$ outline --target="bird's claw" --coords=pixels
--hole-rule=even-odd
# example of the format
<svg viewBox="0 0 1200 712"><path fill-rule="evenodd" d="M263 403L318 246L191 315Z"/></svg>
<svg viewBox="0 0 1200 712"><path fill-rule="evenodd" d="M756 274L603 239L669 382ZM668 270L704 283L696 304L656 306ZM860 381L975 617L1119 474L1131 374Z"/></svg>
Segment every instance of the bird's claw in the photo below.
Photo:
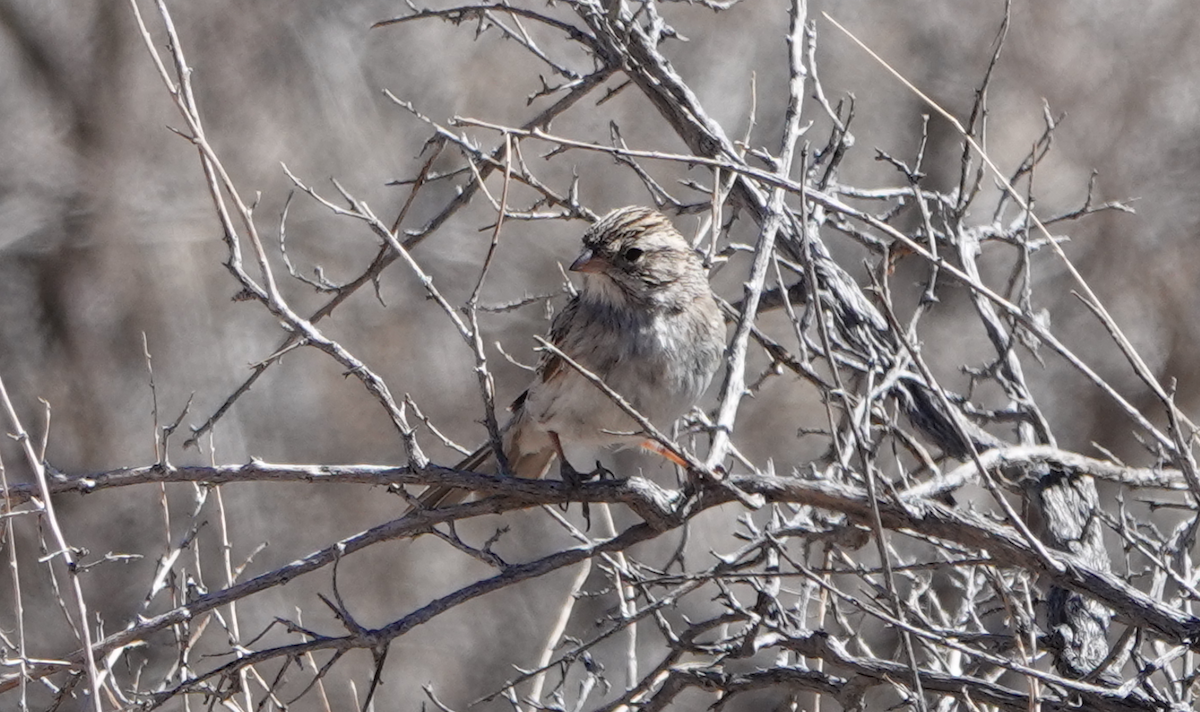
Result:
<svg viewBox="0 0 1200 712"><path fill-rule="evenodd" d="M581 472L564 459L560 463L560 478L568 485L572 487L576 487L583 483L596 479L603 480L610 480L615 478L615 475L598 461L596 461L594 470L586 472Z"/></svg>
<svg viewBox="0 0 1200 712"><path fill-rule="evenodd" d="M580 472L565 459L560 458L560 479L571 489L575 489L585 482L595 479L613 479L615 475L597 460L595 468L589 472ZM588 502L581 502L582 514L585 521L585 528L590 531L590 508ZM568 508L569 503L564 503L563 508L564 512Z"/></svg>

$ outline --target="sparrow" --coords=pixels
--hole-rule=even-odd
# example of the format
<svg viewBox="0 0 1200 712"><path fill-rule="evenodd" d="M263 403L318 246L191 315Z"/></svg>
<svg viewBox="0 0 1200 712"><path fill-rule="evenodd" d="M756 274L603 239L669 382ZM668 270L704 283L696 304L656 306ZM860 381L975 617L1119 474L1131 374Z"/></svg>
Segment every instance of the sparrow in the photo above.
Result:
<svg viewBox="0 0 1200 712"><path fill-rule="evenodd" d="M582 276L582 286L553 320L547 340L581 366L596 375L656 426L666 425L682 415L702 397L724 356L725 326L699 255L661 212L641 207L624 207L608 213L584 232L582 252L568 269ZM547 351L538 364L532 384L510 405L511 417L501 429L501 441L509 472L518 477L541 478L557 458L564 480L579 476L571 463L602 448L641 446L656 450L631 417L598 388L560 358ZM471 494L469 490L435 485L418 496L419 507L428 508L461 502ZM457 469L484 472L498 472L493 445L487 444L458 464Z"/></svg>

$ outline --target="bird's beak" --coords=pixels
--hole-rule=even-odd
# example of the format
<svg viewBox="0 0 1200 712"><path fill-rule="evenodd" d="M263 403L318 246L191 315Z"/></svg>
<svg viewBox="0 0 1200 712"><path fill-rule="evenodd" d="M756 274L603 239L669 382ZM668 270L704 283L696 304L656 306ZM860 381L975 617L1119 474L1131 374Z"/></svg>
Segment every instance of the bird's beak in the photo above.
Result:
<svg viewBox="0 0 1200 712"><path fill-rule="evenodd" d="M593 273L603 272L608 263L604 259L596 255L591 248L586 248L570 266L569 270L574 272Z"/></svg>

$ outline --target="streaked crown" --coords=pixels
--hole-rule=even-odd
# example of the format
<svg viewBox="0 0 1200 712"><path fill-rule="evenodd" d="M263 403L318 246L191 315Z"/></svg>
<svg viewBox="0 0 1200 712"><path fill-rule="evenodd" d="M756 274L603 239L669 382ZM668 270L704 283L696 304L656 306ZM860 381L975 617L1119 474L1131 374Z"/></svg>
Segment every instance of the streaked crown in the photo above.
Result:
<svg viewBox="0 0 1200 712"><path fill-rule="evenodd" d="M591 226L583 237L584 246L595 249L605 244L629 242L645 234L663 231L677 236L683 240L668 218L658 211L639 206L628 206L611 211Z"/></svg>

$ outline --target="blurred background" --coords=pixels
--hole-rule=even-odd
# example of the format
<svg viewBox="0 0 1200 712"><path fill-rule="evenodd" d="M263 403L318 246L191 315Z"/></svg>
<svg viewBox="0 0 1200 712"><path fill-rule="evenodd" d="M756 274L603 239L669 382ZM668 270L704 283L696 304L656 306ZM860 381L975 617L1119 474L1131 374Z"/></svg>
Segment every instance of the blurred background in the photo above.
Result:
<svg viewBox="0 0 1200 712"><path fill-rule="evenodd" d="M152 403L142 334L152 355L160 422L170 422L193 399L184 424L200 424L286 335L259 304L231 301L239 287L223 265L227 255L194 148L167 127L183 128L125 3L0 0L0 371L26 427L40 434L51 405L48 459L65 472L80 473L154 462ZM1065 247L1157 374L1178 379L1180 405L1195 413L1200 339L1195 273L1200 179L1200 15L1184 0L1132 3L1014 1L1005 47L989 93L986 144L1004 170L1015 168L1044 130L1043 111L1065 116L1033 181L1037 211L1050 217L1082 206L1091 172L1098 171L1095 200L1130 200L1138 214L1104 213L1053 230L1071 238ZM547 70L512 41L434 20L372 30L370 24L405 12L401 3L214 0L171 4L209 136L245 196L256 196L258 229L277 245L280 212L292 187L280 164L331 198L333 177L390 223L409 191L388 182L415 177L429 129L382 95L385 88L443 125L456 115L519 126L549 101L526 102ZM812 3L820 77L831 100L855 96L854 147L840 180L864 189L900 185L903 177L875 158L875 148L911 162L928 109L819 14L828 11L933 98L965 122L1004 13L1003 1L845 0ZM174 448L172 462L403 463L401 443L376 402L322 353L300 349L270 370L215 428L212 453ZM484 437L470 352L409 272L398 262L384 273L377 295L364 288L322 326L460 443L471 448ZM380 709L417 709L420 686L431 681L450 703L460 705L490 690L536 656L547 606L557 606L572 574L563 573L470 605L399 640L388 661ZM664 52L730 136L746 134L753 91L758 104L750 144L776 150L785 99L787 2L759 0L720 13L684 3L663 3L661 13L688 40L667 42ZM403 501L363 487L244 484L223 489L235 565L261 547L245 574L261 573L398 514ZM94 568L83 580L89 601L110 632L166 602L142 603L166 539L157 487L65 498L58 504L68 539L96 558L112 551L146 558ZM367 626L385 623L490 570L435 541L383 545L344 562L338 576L348 604ZM563 290L559 268L576 254L582 223L509 223L483 296L490 305ZM1128 422L1051 354L1045 370L1030 374L1063 446L1086 452L1092 440L1139 462ZM379 247L369 231L297 195L287 221L287 253L300 270L343 282L360 274ZM820 454L796 429L824 422L808 388L784 378L746 407L735 442L750 455L790 468ZM1037 266L1037 306L1047 309L1056 333L1137 404L1149 401L1056 264ZM468 297L490 236L491 208L478 199L413 252L454 305ZM614 120L632 147L685 150L642 96L630 88L600 107L587 99L554 123L555 134L604 143ZM571 153L532 166L561 190L577 172L582 201L597 212L650 199L633 173L593 154ZM338 627L314 598L331 584L325 571L241 603L244 634L304 608L305 624L334 634ZM26 617L40 656L64 655L76 647L57 607L47 603L45 577L36 573L37 539L31 528L17 542L25 567ZM973 319L968 300L948 285L937 318L926 322L925 349L947 375L974 362L958 318ZM488 339L525 364L535 361L531 336L547 328L543 307L488 315ZM514 520L498 550L516 562L569 540L531 514ZM957 184L960 140L944 121L934 118L925 168L935 189ZM699 557L728 546L727 521L714 514L693 529L688 549ZM419 228L454 194L445 181L424 191L404 227ZM529 375L491 350L501 403L519 393ZM194 490L170 488L174 541L193 526ZM202 512L198 572L220 561L211 501ZM284 291L300 313L311 313L325 298L283 276ZM696 201L676 180L708 180L705 172L653 165L665 186ZM557 58L581 72L592 68L550 33L534 31ZM167 634L142 651L150 674L170 663ZM10 481L31 477L15 446L0 445ZM363 689L371 664L364 653L343 668ZM606 607L595 599L577 616L580 636ZM742 277L734 264L716 285L736 299ZM335 710L351 703L349 686L342 680L328 686ZM11 631L11 584L2 582L0 625ZM433 460L451 465L457 456L422 433ZM695 234L697 217L676 219L684 234ZM472 525L471 535L485 538L495 521ZM495 134L473 131L484 148L495 147ZM147 14L160 48L165 41L157 18ZM438 169L462 165L448 150ZM224 585L213 567L206 588Z"/></svg>

